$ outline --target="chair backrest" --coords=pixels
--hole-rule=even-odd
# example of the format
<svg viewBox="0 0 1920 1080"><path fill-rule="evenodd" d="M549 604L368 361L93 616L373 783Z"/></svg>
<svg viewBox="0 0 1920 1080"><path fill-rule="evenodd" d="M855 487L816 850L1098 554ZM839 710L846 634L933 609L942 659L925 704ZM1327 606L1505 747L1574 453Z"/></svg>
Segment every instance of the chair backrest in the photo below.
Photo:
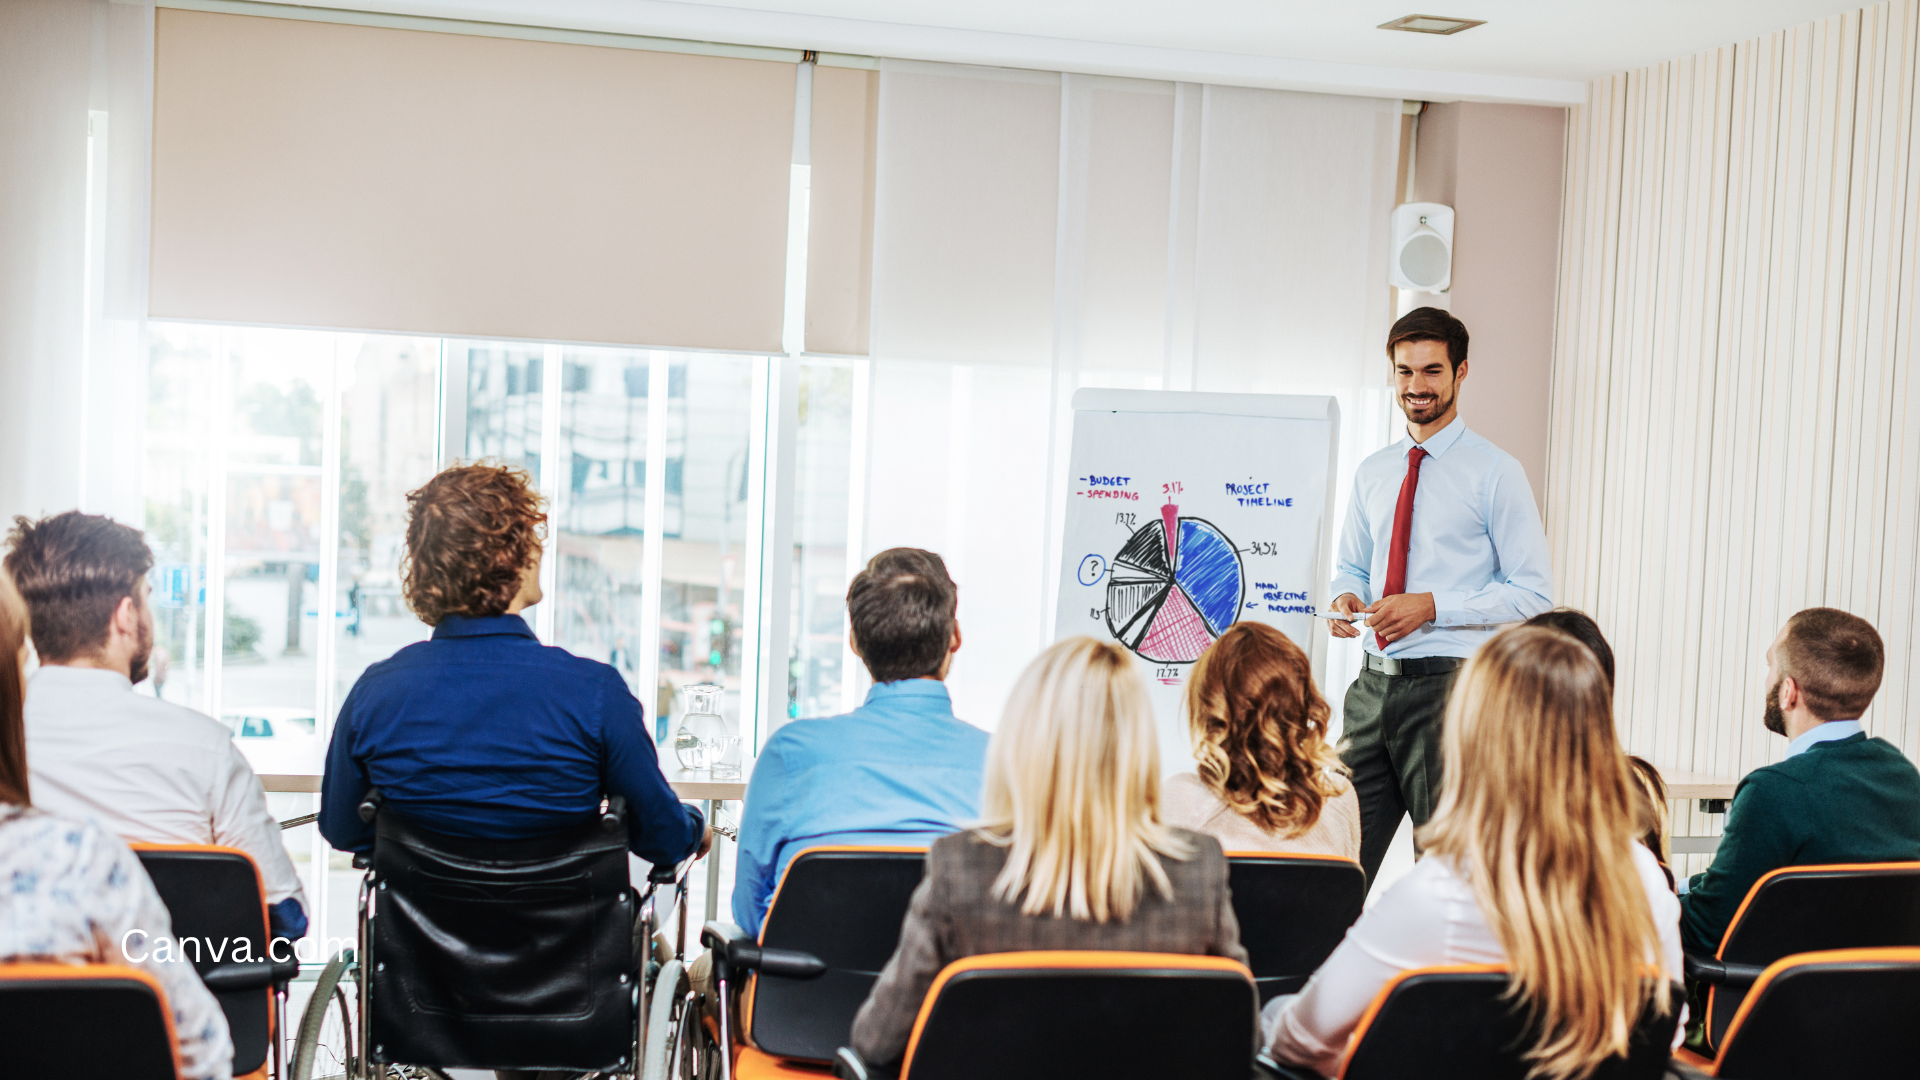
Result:
<svg viewBox="0 0 1920 1080"><path fill-rule="evenodd" d="M1510 975L1504 966L1460 965L1412 969L1397 976L1382 989L1358 1025L1341 1080L1383 1080L1415 1076L1470 1076L1478 1080L1526 1080L1531 1065L1523 1056L1534 1040L1523 1008L1507 996ZM1606 1061L1588 1080L1657 1080L1664 1074L1684 994L1674 983L1664 1017L1651 1005L1635 1027L1628 1055Z"/></svg>
<svg viewBox="0 0 1920 1080"><path fill-rule="evenodd" d="M63 1080L177 1080L179 1063L171 1012L162 988L150 975L121 965L0 964L0 1055L6 1076L59 1077Z"/></svg>
<svg viewBox="0 0 1920 1080"><path fill-rule="evenodd" d="M1103 1080L1123 1076L1178 1076L1186 1080L1246 1080L1252 1073L1257 1034L1257 991L1248 968L1221 957L1152 953L1079 951L985 954L962 959L945 967L928 990L908 1045L900 1080Z"/></svg>
<svg viewBox="0 0 1920 1080"><path fill-rule="evenodd" d="M1747 1080L1803 1080L1911 1075L1920 1059L1920 948L1867 948L1795 954L1772 963L1756 981L1725 1034L1715 1074Z"/></svg>
<svg viewBox="0 0 1920 1080"><path fill-rule="evenodd" d="M1239 925L1241 943L1246 949L1263 1004L1274 995L1297 992L1328 957L1363 911L1366 892L1364 871L1357 861L1330 855L1229 852L1231 898Z"/></svg>
<svg viewBox="0 0 1920 1080"><path fill-rule="evenodd" d="M1755 882L1728 927L1717 954L1722 961L1763 966L1793 954L1843 949L1920 946L1920 861L1777 868ZM1715 1048L1749 992L1742 988L1712 987L1708 999L1708 1042Z"/></svg>
<svg viewBox="0 0 1920 1080"><path fill-rule="evenodd" d="M629 882L626 827L606 828L597 816L568 831L541 837L502 841L445 836L421 828L389 808L379 810L371 872L370 955L362 958L362 976L372 966L368 1006L372 1061L446 1068L612 1070L631 1067L636 1035L633 929L636 905Z"/></svg>
<svg viewBox="0 0 1920 1080"><path fill-rule="evenodd" d="M761 974L754 977L744 1009L749 1032L758 1049L788 1060L827 1062L849 1039L853 1018L896 948L912 894L924 875L925 848L828 846L805 849L789 861L763 924L760 941L763 946L807 952L827 964L827 971L816 979L798 980Z"/></svg>
<svg viewBox="0 0 1920 1080"><path fill-rule="evenodd" d="M249 854L236 848L208 845L135 844L131 845L168 910L174 935L202 975L224 959L241 959L242 944L247 958L256 960L268 957L269 927L264 886L257 866ZM274 1012L270 988L216 993L228 1022L235 1052L233 1064L235 1076L253 1072L265 1063L270 1050Z"/></svg>

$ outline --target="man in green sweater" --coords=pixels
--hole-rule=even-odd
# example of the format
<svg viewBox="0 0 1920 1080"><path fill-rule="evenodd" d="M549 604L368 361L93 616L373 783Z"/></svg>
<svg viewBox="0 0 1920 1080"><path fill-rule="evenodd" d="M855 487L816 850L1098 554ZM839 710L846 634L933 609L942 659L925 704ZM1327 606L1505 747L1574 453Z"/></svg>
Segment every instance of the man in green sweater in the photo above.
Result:
<svg viewBox="0 0 1920 1080"><path fill-rule="evenodd" d="M1713 954L1737 910L1755 881L1778 867L1843 863L1920 860L1920 772L1892 743L1865 735L1859 720L1882 682L1884 651L1880 636L1867 621L1834 608L1813 608L1793 615L1768 650L1769 678L1764 722L1768 730L1790 739L1783 761L1751 771L1738 785L1714 861L1706 872L1693 876L1682 899L1682 940L1687 952Z"/></svg>

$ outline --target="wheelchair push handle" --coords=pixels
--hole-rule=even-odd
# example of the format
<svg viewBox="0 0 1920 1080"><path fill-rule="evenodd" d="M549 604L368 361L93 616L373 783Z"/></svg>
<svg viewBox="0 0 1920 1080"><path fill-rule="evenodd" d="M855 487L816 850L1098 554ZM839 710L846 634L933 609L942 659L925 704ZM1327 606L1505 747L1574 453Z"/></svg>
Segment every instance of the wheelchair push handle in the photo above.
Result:
<svg viewBox="0 0 1920 1080"><path fill-rule="evenodd" d="M610 834L618 832L624 825L627 813L627 800L622 795L612 795L604 800L600 815L600 824L603 831Z"/></svg>
<svg viewBox="0 0 1920 1080"><path fill-rule="evenodd" d="M363 823L369 824L373 823L384 800L384 796L376 789L370 788L357 807L357 815Z"/></svg>

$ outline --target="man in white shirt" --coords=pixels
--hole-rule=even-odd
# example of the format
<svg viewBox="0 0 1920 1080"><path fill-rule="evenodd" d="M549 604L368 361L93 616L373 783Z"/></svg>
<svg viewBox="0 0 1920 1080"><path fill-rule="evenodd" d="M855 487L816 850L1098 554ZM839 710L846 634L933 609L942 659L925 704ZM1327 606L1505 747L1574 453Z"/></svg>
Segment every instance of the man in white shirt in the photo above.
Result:
<svg viewBox="0 0 1920 1080"><path fill-rule="evenodd" d="M1457 396L1468 371L1469 336L1463 323L1440 309L1423 306L1395 322L1387 342L1397 403L1406 415L1406 437L1366 458L1359 467L1336 560L1330 632L1337 637L1362 637L1363 667L1344 700L1341 754L1360 802L1363 864L1370 889L1403 816L1419 828L1433 813L1439 792L1441 719L1458 668L1503 625L1518 623L1553 608L1548 546L1527 478L1520 462L1468 428L1458 416ZM1365 632L1343 620L1362 611L1368 613Z"/></svg>
<svg viewBox="0 0 1920 1080"><path fill-rule="evenodd" d="M139 531L108 518L71 511L35 522L17 517L4 563L30 611L32 639L42 664L29 681L25 713L32 804L55 813L92 820L132 842L231 846L250 854L263 877L274 935L297 939L306 931L305 897L258 779L222 724L192 710L133 692L147 674L155 636L147 576L154 559Z"/></svg>

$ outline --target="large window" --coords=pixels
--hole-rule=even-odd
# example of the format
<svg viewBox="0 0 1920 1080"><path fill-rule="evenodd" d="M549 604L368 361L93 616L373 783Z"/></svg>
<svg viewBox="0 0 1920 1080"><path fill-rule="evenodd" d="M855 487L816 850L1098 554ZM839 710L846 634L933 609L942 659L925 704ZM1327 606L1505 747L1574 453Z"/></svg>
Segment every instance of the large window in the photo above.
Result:
<svg viewBox="0 0 1920 1080"><path fill-rule="evenodd" d="M489 460L526 468L548 500L549 536L543 567L544 601L526 613L540 639L616 667L643 705L656 742L671 735L691 683L721 683L725 710L757 746L771 720L834 713L844 707L846 538L853 468L853 366L829 361L431 338L156 323L150 326L145 525L154 553L160 663L144 690L221 718L261 775L317 777L339 705L366 668L432 632L406 608L400 581L409 492L453 461ZM350 937L357 875L308 825L284 833L314 905L316 937ZM314 811L317 795L276 792L269 801L282 820ZM766 622L771 588L789 589L791 618L781 634ZM772 535L792 537L790 560L779 568L766 552ZM768 475L791 475L791 491L770 499Z"/></svg>

